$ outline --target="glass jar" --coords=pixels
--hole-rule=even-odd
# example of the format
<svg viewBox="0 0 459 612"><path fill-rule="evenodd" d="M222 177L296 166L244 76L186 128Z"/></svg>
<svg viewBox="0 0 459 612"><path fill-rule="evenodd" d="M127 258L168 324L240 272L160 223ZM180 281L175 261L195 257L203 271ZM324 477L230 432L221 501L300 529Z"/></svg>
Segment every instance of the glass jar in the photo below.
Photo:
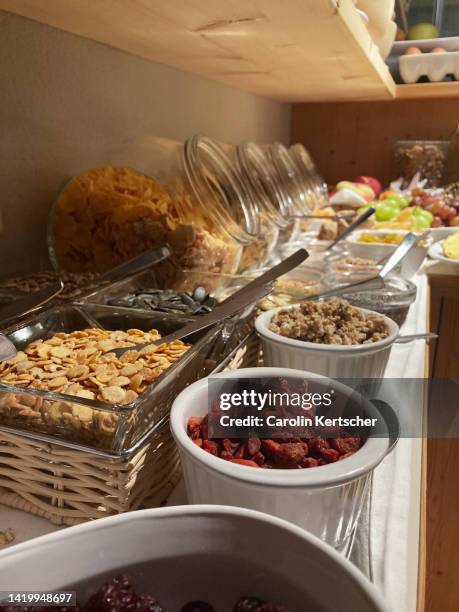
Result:
<svg viewBox="0 0 459 612"><path fill-rule="evenodd" d="M50 222L50 249L52 258L60 268L75 272L104 271L149 249L167 243L172 247L174 263L181 267L223 273L235 273L238 269L243 247L249 244L257 237L259 229L257 212L247 192L244 182L229 158L217 144L205 137L193 136L183 144L176 141L154 137L146 137L127 143L104 156L104 162L111 165L87 171L69 182L59 196L53 207ZM166 262L160 267L166 275L174 269Z"/></svg>
<svg viewBox="0 0 459 612"><path fill-rule="evenodd" d="M426 187L436 187L441 186L447 157L449 144L449 141L407 140L401 140L396 142L394 151L397 176L400 176L403 180L403 187L407 187L417 173L420 179L426 179L427 182Z"/></svg>
<svg viewBox="0 0 459 612"><path fill-rule="evenodd" d="M310 215L314 208L314 202L311 196L304 187L299 170L289 153L287 148L282 144L277 142L266 146L267 152L276 170L279 181L287 198L288 206L288 210L291 216L301 218L307 215Z"/></svg>
<svg viewBox="0 0 459 612"><path fill-rule="evenodd" d="M323 178L320 175L307 149L302 144L298 143L293 145L289 148L289 152L297 166L306 189L315 205L315 208L319 209L329 205L327 185Z"/></svg>
<svg viewBox="0 0 459 612"><path fill-rule="evenodd" d="M259 228L258 236L251 243L244 247L239 268L240 273L250 272L258 270L264 266L269 260L278 240L279 233L279 229L286 224L282 217L279 218L279 214L273 206L271 202L257 192L252 185L252 173L245 173L240 160L237 147L227 144L220 145L234 164L244 184L247 191L246 197L250 198L258 216ZM243 162L250 168L250 155L248 162L245 155L242 155Z"/></svg>
<svg viewBox="0 0 459 612"><path fill-rule="evenodd" d="M287 196L289 213L298 220L298 231L296 236L296 240L306 244L318 235L318 223L309 218L316 206L316 201L312 192L303 181L299 168L286 147L280 143L275 143L267 146L268 151L277 172L281 185Z"/></svg>
<svg viewBox="0 0 459 612"><path fill-rule="evenodd" d="M263 147L253 142L239 144L236 149L236 153L240 169L251 190L253 200L257 203L264 214L278 229L277 247L281 246L294 239L298 231L298 221L292 217L289 208L289 200L281 185L274 166Z"/></svg>

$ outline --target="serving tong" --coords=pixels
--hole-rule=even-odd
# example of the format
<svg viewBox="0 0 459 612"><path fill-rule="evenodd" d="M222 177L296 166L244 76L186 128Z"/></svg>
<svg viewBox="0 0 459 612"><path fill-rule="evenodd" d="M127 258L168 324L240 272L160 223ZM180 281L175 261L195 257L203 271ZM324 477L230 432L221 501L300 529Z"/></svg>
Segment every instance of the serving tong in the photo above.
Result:
<svg viewBox="0 0 459 612"><path fill-rule="evenodd" d="M279 264L274 266L239 290L231 295L214 308L212 312L198 317L193 321L174 332L156 341L128 347L116 348L110 351L118 357L131 350L141 350L149 346L167 343L184 338L232 316L267 295L272 291L274 281L279 277L295 268L307 259L309 255L305 249L300 249Z"/></svg>

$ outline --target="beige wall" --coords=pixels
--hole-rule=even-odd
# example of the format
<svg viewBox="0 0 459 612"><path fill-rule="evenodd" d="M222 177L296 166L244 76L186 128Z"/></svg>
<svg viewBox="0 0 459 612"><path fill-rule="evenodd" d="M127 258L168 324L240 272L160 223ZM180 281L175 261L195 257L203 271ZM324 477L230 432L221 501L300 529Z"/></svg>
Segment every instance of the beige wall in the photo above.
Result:
<svg viewBox="0 0 459 612"><path fill-rule="evenodd" d="M204 133L230 143L251 139L262 141L289 140L290 106L274 102L156 64L108 47L5 12L0 12L0 64L1 86L0 111L0 203L4 227L0 239L1 275L46 267L46 223L49 206L61 184L77 170L100 163L106 151L115 148L120 142L147 134L183 139L194 133Z"/></svg>

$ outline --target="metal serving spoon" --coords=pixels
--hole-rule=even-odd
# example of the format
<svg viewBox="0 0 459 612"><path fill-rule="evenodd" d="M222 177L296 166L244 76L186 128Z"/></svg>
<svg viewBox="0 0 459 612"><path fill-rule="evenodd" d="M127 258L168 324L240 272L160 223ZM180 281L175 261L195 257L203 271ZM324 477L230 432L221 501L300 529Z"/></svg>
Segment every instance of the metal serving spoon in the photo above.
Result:
<svg viewBox="0 0 459 612"><path fill-rule="evenodd" d="M430 332L426 332L422 333L419 333L403 335L399 335L395 340L395 343L403 344L404 343L408 343L412 341L420 339L424 339L428 341L432 339L436 339L440 336L438 334Z"/></svg>

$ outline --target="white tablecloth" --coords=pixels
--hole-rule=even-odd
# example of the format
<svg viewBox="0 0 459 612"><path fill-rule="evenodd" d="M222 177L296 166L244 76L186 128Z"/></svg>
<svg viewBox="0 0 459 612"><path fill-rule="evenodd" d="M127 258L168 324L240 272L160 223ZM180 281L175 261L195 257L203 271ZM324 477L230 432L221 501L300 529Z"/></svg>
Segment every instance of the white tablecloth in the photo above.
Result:
<svg viewBox="0 0 459 612"><path fill-rule="evenodd" d="M394 612L416 612L416 602L419 536L421 460L421 439L401 439L395 449L375 471L374 475L370 518L363 516L354 548L353 559L366 573L370 573L368 566L368 551L370 546L373 581L382 591ZM425 342L419 340L403 345L395 345L392 351L386 375L395 378L424 378ZM60 529L43 519L15 510L0 505L0 531L11 526L16 532L16 543ZM418 296L403 327L403 334L426 331L427 281L426 276L417 276L414 280L418 287ZM171 495L169 505L185 503L186 499L182 482Z"/></svg>
<svg viewBox="0 0 459 612"><path fill-rule="evenodd" d="M374 472L371 506L369 538L365 523L359 532L353 553L353 560L368 574L368 539L371 552L371 565L373 582L382 590L393 611L412 612L416 610L419 544L422 438L401 438L393 451ZM385 376L393 378L422 379L425 375L425 341L419 340L406 344L400 344L393 347ZM418 288L417 298L402 329L403 334L427 331L427 313L428 293L427 278L423 275L413 278ZM402 410L413 410L421 418L419 407L412 404L419 399L414 391L412 396L408 395L401 400Z"/></svg>

